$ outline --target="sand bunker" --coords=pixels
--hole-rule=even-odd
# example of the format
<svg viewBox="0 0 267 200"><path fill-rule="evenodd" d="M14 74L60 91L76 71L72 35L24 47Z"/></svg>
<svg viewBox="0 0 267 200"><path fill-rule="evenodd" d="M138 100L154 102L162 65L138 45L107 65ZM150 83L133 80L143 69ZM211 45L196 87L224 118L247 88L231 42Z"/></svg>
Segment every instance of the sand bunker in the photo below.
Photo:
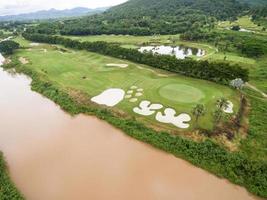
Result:
<svg viewBox="0 0 267 200"><path fill-rule="evenodd" d="M172 124L177 127L179 128L183 128L184 129L189 128L190 125L187 122L191 121L191 117L187 114L181 114L177 116L176 115L176 111L174 109L168 108L164 110L164 115L160 112L158 112L156 116L156 120L162 123L165 123Z"/></svg>
<svg viewBox="0 0 267 200"><path fill-rule="evenodd" d="M126 95L125 98L127 99L129 99L133 96L131 95Z"/></svg>
<svg viewBox="0 0 267 200"><path fill-rule="evenodd" d="M132 110L136 113L144 116L149 116L153 114L158 110L164 107L160 104L151 104L151 102L145 100L140 103L139 107L136 107Z"/></svg>
<svg viewBox="0 0 267 200"><path fill-rule="evenodd" d="M134 95L137 97L139 97L143 95L143 94L139 92Z"/></svg>
<svg viewBox="0 0 267 200"><path fill-rule="evenodd" d="M137 86L131 86L130 89L134 90L138 88Z"/></svg>
<svg viewBox="0 0 267 200"><path fill-rule="evenodd" d="M125 92L124 90L115 88L111 88L106 90L99 95L95 97L92 98L91 101L101 105L105 105L111 107L115 106L116 105L121 102L124 98Z"/></svg>
<svg viewBox="0 0 267 200"><path fill-rule="evenodd" d="M145 91L141 88L137 89L138 92L142 92Z"/></svg>
<svg viewBox="0 0 267 200"><path fill-rule="evenodd" d="M133 103L138 101L138 99L136 98L131 98L133 99L128 100Z"/></svg>
<svg viewBox="0 0 267 200"><path fill-rule="evenodd" d="M20 57L19 60L22 64L28 64L29 62L26 58L22 57Z"/></svg>
<svg viewBox="0 0 267 200"><path fill-rule="evenodd" d="M129 90L128 92L127 90L127 94L133 94L134 91L133 90Z"/></svg>
<svg viewBox="0 0 267 200"><path fill-rule="evenodd" d="M30 43L30 46L39 46L41 44L37 43Z"/></svg>
<svg viewBox="0 0 267 200"><path fill-rule="evenodd" d="M226 113L232 114L234 112L233 109L234 105L231 101L227 101L228 103L228 104L227 108L225 108L222 110Z"/></svg>
<svg viewBox="0 0 267 200"><path fill-rule="evenodd" d="M128 64L119 64L109 63L111 64L106 64L106 66L111 67L116 67L123 68L127 68L128 66Z"/></svg>

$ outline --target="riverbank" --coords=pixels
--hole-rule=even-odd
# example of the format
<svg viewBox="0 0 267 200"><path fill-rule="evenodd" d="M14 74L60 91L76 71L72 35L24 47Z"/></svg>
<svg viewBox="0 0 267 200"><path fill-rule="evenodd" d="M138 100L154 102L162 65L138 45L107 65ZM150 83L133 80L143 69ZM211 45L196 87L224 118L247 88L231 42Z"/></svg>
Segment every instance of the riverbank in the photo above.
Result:
<svg viewBox="0 0 267 200"><path fill-rule="evenodd" d="M5 153L9 167L10 174L17 187L22 191L27 200L57 200L62 199L66 200L81 199L107 199L116 200L126 199L130 200L143 199L149 200L162 199L174 200L179 198L190 200L215 200L256 200L257 198L252 196L243 188L233 185L224 179L220 179L203 170L169 154L126 136L123 132L113 127L109 124L95 117L80 115L73 117L64 112L53 102L32 91L29 84L32 81L23 75L11 74L0 70L0 95L5 97L5 101L0 100L0 109L7 115L1 117L0 148ZM12 123L16 121L16 126Z"/></svg>
<svg viewBox="0 0 267 200"><path fill-rule="evenodd" d="M83 113L96 116L108 122L114 126L119 128L129 135L137 139L150 144L153 146L173 154L178 157L182 158L221 177L225 177L232 182L246 187L251 192L263 196L267 196L266 191L266 185L264 185L264 179L266 179L266 165L260 161L255 161L251 160L240 152L231 153L208 139L200 143L177 136L174 136L164 132L158 132L154 131L133 119L125 119L115 115L106 109L97 109L76 101L65 91L51 83L38 73L30 68L22 65L14 62L5 66L6 67L15 67L17 71L29 75L33 80L32 85L32 89L40 93L49 98L61 106L62 109L72 114L76 114Z"/></svg>
<svg viewBox="0 0 267 200"><path fill-rule="evenodd" d="M3 155L2 152L0 152L0 199L3 200L22 200L24 199L21 194L16 188L14 184L10 178L7 164L6 163ZM0 52L0 67L1 67L5 60L5 59ZM1 148L0 150L1 151Z"/></svg>

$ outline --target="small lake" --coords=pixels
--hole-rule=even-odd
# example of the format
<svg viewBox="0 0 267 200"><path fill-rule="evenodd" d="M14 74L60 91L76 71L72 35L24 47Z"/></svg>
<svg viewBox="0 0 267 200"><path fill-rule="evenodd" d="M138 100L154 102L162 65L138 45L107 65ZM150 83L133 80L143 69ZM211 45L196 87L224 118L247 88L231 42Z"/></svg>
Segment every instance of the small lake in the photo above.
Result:
<svg viewBox="0 0 267 200"><path fill-rule="evenodd" d="M243 188L232 184L190 164L185 161L129 137L109 124L94 117L82 115L72 117L61 110L56 104L31 90L30 86L31 80L23 75L11 74L0 69L0 150L4 153L9 169L10 175L15 184L28 200L111 200L202 200L257 200ZM0 53L0 66L3 58Z"/></svg>
<svg viewBox="0 0 267 200"><path fill-rule="evenodd" d="M149 46L141 47L139 50L139 52L145 53L146 52L151 52L155 54L166 55L172 55L176 56L177 59L184 59L187 57L194 56L201 57L205 55L205 51L201 49L194 48L183 46L178 46L174 47L170 46L165 46L161 45L163 46Z"/></svg>

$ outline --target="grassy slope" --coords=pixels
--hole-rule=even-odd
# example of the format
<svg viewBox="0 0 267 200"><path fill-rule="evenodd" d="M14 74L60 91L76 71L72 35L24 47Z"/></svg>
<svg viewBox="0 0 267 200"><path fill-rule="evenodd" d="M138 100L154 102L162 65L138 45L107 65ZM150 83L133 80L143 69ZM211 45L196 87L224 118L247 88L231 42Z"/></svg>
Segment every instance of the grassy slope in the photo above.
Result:
<svg viewBox="0 0 267 200"><path fill-rule="evenodd" d="M267 34L267 32L266 31L262 31L263 27L264 26L259 26L252 21L251 20L250 16L243 16L239 18L235 21L234 22L226 21L219 22L218 27L219 28L225 29L226 28L230 28L235 25L239 25L240 27L251 31L255 31L255 32L263 34Z"/></svg>
<svg viewBox="0 0 267 200"><path fill-rule="evenodd" d="M200 124L202 128L211 129L213 125L212 120L212 113L215 109L216 100L223 96L231 100L235 105L235 111L237 112L239 105L239 97L234 91L227 87L210 82L168 73L160 70L156 70L147 66L139 65L122 60L83 51L71 51L63 53L48 45L33 47L31 51L23 50L19 51L16 55L27 58L30 61L29 66L39 73L44 75L50 80L66 89L73 89L81 91L88 95L88 99L99 94L106 89L111 88L121 88L127 91L131 86L135 85L144 89L144 96L140 97L138 103L131 103L126 99L116 107L119 109L125 111L132 116L137 117L148 124L158 128L165 128L177 132L182 131L173 126L161 124L154 120L154 116L148 117L141 117L132 111L133 107L138 105L141 100L148 100L156 103L160 103L167 107L175 108L178 113L191 113L192 108L198 103L203 103L207 108L207 115L200 120ZM180 103L179 101L171 100L162 97L159 92L161 88L169 84L183 84L198 88L200 92L202 92L205 97L198 102L186 103ZM124 69L113 67L105 67L110 63L130 64L128 68ZM27 42L20 40L22 44L27 46ZM48 52L42 52L44 47ZM191 127L192 129L194 121L192 119Z"/></svg>

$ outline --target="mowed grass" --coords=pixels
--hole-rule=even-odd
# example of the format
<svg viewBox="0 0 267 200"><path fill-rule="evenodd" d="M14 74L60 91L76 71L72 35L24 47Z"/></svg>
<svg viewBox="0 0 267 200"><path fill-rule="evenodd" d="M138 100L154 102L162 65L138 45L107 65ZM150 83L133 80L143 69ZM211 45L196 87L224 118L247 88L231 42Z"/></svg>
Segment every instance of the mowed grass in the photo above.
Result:
<svg viewBox="0 0 267 200"><path fill-rule="evenodd" d="M259 33L267 34L267 32L265 31L263 31L264 26L258 26L258 24L256 24L251 20L251 16L243 16L239 18L237 18L239 19L233 22L227 21L222 21L218 23L218 28L223 28L223 29L227 28L231 28L233 26L238 25L242 28Z"/></svg>
<svg viewBox="0 0 267 200"><path fill-rule="evenodd" d="M137 102L131 103L129 99L125 99L114 108L121 110L147 124L162 129L166 129L179 132L182 131L174 126L160 123L155 120L155 116L145 117L138 115L133 112L133 108L138 105L143 100L148 100L154 103L160 103L166 108L174 108L178 114L183 113L187 113L191 115L192 108L197 104L204 104L207 109L207 114L201 119L199 123L202 128L212 129L213 125L213 119L212 114L216 107L215 105L218 98L224 97L233 102L235 106L234 109L236 113L239 108L239 95L233 90L228 87L220 85L210 82L178 75L134 63L84 51L75 51L70 49L64 53L60 51L58 47L43 44L39 46L17 51L16 56L25 58L30 62L24 67L29 67L42 75L47 79L65 89L75 89L88 95L88 103L91 98L110 88L121 88L126 92L134 85L144 89L143 96L139 97ZM105 65L110 63L129 64L128 68L108 67ZM166 94L166 89L162 95L162 88L171 86L169 94ZM192 120L188 131L192 130L194 126L194 120ZM185 89L184 93L179 94L179 86ZM22 41L25 48L29 45L26 41ZM196 90L200 94L195 98ZM172 86L177 84L177 91ZM47 48L47 53L42 50ZM191 92L188 88L192 88Z"/></svg>

